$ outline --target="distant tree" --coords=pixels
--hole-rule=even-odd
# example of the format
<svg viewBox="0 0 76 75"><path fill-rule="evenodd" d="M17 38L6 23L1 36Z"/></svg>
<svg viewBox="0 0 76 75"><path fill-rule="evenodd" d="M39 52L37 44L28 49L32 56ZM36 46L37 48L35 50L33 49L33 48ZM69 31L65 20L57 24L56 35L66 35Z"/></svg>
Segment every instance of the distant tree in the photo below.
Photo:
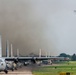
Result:
<svg viewBox="0 0 76 75"><path fill-rule="evenodd" d="M73 54L71 58L72 61L76 61L76 54Z"/></svg>
<svg viewBox="0 0 76 75"><path fill-rule="evenodd" d="M66 60L71 60L71 55L69 55L65 53L62 53L58 56L61 57L65 57Z"/></svg>
<svg viewBox="0 0 76 75"><path fill-rule="evenodd" d="M66 53L62 53L58 56L61 57L69 57L71 56L66 54Z"/></svg>

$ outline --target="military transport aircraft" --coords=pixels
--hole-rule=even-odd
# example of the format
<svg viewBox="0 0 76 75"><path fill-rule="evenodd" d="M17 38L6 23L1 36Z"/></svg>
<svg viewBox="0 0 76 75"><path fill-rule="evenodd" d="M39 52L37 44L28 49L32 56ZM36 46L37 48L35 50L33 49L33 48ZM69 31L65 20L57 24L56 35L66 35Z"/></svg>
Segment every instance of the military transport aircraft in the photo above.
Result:
<svg viewBox="0 0 76 75"><path fill-rule="evenodd" d="M19 54L18 57L14 57L12 53L13 53L12 50L12 43L11 46L11 57L9 57L9 51L8 46L9 48L8 43L6 43L7 45L6 54L7 52L7 57L2 57L2 47L1 38L1 34L0 36L0 62L1 60L0 65L0 71L5 71L3 72L8 73L7 65L6 61L15 61L13 62L17 64L19 62L24 62L30 60L34 63L36 63L36 61L46 60L51 59L57 59L64 60L64 57L41 57L41 51L40 49L39 56L40 57L19 57Z"/></svg>

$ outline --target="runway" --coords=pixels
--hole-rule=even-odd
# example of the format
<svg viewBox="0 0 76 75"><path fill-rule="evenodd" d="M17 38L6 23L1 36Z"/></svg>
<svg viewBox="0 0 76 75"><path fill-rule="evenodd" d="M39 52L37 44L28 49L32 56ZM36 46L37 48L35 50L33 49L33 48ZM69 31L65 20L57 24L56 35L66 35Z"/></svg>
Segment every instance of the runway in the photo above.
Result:
<svg viewBox="0 0 76 75"><path fill-rule="evenodd" d="M33 75L32 72L9 72L8 75ZM0 75L7 75L4 73L0 73Z"/></svg>
<svg viewBox="0 0 76 75"><path fill-rule="evenodd" d="M25 67L27 66L17 69L19 70L11 71L9 70L7 75L34 75L32 73L32 67L30 66ZM6 75L4 72L0 72L0 75Z"/></svg>

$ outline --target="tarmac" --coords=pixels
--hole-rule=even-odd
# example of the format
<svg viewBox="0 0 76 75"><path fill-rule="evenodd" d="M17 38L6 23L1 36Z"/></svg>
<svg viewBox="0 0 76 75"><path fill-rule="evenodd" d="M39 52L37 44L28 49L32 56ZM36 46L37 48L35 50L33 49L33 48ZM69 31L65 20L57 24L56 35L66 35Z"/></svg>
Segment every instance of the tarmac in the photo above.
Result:
<svg viewBox="0 0 76 75"><path fill-rule="evenodd" d="M26 67L18 68L18 70L13 71L9 70L8 73L9 74L5 74L5 72L0 72L0 75L34 75L32 73L32 67L30 66L24 66Z"/></svg>

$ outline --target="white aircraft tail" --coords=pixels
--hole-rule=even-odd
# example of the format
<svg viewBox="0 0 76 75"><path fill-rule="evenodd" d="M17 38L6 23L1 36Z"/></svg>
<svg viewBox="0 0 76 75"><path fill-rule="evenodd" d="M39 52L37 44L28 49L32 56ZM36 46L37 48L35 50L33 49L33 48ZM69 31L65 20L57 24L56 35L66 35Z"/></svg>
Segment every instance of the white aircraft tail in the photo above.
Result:
<svg viewBox="0 0 76 75"><path fill-rule="evenodd" d="M19 49L17 49L17 57L19 57Z"/></svg>
<svg viewBox="0 0 76 75"><path fill-rule="evenodd" d="M9 57L9 41L7 39L6 44L6 57Z"/></svg>
<svg viewBox="0 0 76 75"><path fill-rule="evenodd" d="M41 48L39 51L39 57L41 57Z"/></svg>
<svg viewBox="0 0 76 75"><path fill-rule="evenodd" d="M13 52L12 43L11 46L11 57L13 57Z"/></svg>
<svg viewBox="0 0 76 75"><path fill-rule="evenodd" d="M46 53L46 58L47 56L47 51Z"/></svg>
<svg viewBox="0 0 76 75"><path fill-rule="evenodd" d="M50 53L50 51L48 56L50 57L51 56Z"/></svg>
<svg viewBox="0 0 76 75"><path fill-rule="evenodd" d="M2 57L2 46L1 35L0 36L0 57Z"/></svg>

